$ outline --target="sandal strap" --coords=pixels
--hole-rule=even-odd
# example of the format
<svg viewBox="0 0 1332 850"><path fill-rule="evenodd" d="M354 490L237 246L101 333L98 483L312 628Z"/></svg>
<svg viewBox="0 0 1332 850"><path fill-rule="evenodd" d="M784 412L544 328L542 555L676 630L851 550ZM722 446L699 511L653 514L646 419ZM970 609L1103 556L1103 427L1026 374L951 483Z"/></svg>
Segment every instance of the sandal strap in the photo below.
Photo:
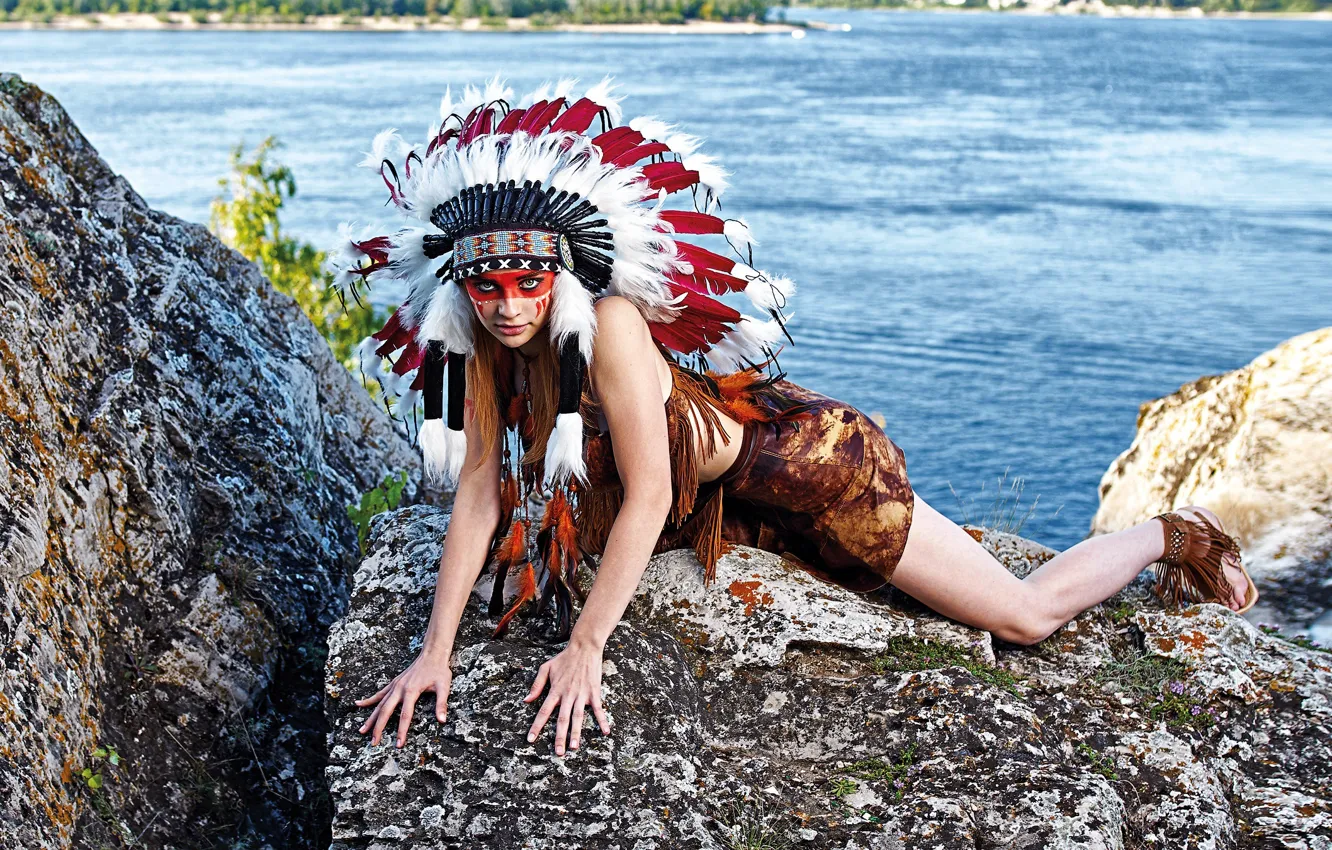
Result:
<svg viewBox="0 0 1332 850"><path fill-rule="evenodd" d="M1223 556L1228 553L1241 557L1237 541L1202 516L1191 520L1173 510L1152 517L1163 522L1164 554L1152 567L1156 567L1157 581L1155 593L1166 602L1178 606L1188 602L1224 602L1231 596L1232 588L1223 571Z"/></svg>

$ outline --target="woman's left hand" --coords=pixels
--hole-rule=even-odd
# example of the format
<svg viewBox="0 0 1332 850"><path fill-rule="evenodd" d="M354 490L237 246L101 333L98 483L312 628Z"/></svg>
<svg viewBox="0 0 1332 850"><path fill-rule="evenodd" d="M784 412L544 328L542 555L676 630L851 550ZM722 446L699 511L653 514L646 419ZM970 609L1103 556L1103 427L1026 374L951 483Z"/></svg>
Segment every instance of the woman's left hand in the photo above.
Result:
<svg viewBox="0 0 1332 850"><path fill-rule="evenodd" d="M590 704L597 723L605 735L610 735L610 724L601 703L602 646L571 639L564 650L541 665L531 690L523 702L530 702L538 698L546 685L550 685L549 693L527 735L528 742L535 741L556 706L560 709L556 725L555 754L564 756L566 733L570 749L577 749L583 723L585 706Z"/></svg>

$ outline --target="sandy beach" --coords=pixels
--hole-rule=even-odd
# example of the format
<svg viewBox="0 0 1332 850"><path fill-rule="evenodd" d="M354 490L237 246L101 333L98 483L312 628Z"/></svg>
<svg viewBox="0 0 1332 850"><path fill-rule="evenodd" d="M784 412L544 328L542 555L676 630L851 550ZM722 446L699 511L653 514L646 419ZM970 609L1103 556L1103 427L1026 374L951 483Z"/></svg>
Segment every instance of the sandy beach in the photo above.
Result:
<svg viewBox="0 0 1332 850"><path fill-rule="evenodd" d="M681 24L638 23L630 24L560 24L533 27L528 18L507 18L503 24L479 18L456 19L444 17L432 20L423 16L373 17L354 18L339 15L311 16L304 22L267 21L223 21L220 13L209 13L206 24L185 13L169 13L163 16L141 13L102 13L93 15L56 15L49 21L0 21L0 29L104 30L109 31L136 30L345 31L379 31L560 32L658 34L700 34L704 35L786 33L805 29L801 24L734 22L691 20Z"/></svg>

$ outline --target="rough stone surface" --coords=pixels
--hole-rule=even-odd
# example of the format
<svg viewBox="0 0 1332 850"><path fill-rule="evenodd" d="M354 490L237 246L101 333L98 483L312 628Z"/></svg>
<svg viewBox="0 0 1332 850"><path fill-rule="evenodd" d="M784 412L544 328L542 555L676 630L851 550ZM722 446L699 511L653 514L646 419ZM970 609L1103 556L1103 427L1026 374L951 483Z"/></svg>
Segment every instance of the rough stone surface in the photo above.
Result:
<svg viewBox="0 0 1332 850"><path fill-rule="evenodd" d="M326 627L342 610L358 544L345 507L392 469L414 469L420 463L288 297L276 293L253 266L196 225L154 211L102 161L54 99L12 75L0 75L0 566L0 846L8 848L121 847L222 847L248 835L248 846L314 846L331 813L322 777L325 745L321 686ZM95 793L78 776L85 766L101 769L104 785ZM114 747L123 760L115 767L92 755L98 746Z"/></svg>
<svg viewBox="0 0 1332 850"><path fill-rule="evenodd" d="M1100 482L1101 503L1092 523L1092 534L1117 531L1176 507L1196 503L1212 509L1241 541L1245 560L1263 597L1248 616L1258 622L1274 622L1299 630L1313 628L1324 643L1332 642L1332 615L1320 622L1332 606L1332 327L1295 336L1234 372L1197 379L1170 395L1142 404L1135 440L1112 464Z"/></svg>
<svg viewBox="0 0 1332 850"><path fill-rule="evenodd" d="M895 591L858 595L820 581L768 552L741 547L718 561L716 582L704 589L700 564L685 550L654 557L604 654L603 701L614 729L604 737L587 713L581 749L554 756L552 723L534 744L524 738L540 703L522 703L539 665L563 646L546 642L544 617L522 617L506 640L490 641L488 574L474 588L455 643L453 684L445 723L435 720L433 694L424 694L402 750L389 733L377 748L356 730L369 712L353 702L376 691L415 659L428 618L448 513L415 505L376 519L368 556L356 573L350 608L330 633L326 681L331 740L329 784L335 803L334 850L357 848L716 848L778 846L872 850L916 848L1197 848L1332 847L1332 744L1326 712L1332 656L1268 635L1223 607L1206 604L1167 614L1140 580L1035 647L1017 647L938 617ZM1011 534L969 529L1014 572L1022 575L1055 553ZM931 663L903 665L921 640L952 655Z"/></svg>

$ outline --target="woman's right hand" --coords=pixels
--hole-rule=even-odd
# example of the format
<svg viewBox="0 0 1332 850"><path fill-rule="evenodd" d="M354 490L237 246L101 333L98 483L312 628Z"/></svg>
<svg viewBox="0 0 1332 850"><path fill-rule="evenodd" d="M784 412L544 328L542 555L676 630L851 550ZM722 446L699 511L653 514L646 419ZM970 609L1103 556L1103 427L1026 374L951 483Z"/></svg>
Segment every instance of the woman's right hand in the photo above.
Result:
<svg viewBox="0 0 1332 850"><path fill-rule="evenodd" d="M377 705L358 731L362 734L372 730L372 744L379 745L382 733L396 708L401 704L396 746L400 748L405 744L407 730L411 722L416 701L423 692L434 691L436 695L435 709L438 722L444 723L451 680L451 672L447 654L443 656L422 654L405 670L372 696L354 701L357 706Z"/></svg>

